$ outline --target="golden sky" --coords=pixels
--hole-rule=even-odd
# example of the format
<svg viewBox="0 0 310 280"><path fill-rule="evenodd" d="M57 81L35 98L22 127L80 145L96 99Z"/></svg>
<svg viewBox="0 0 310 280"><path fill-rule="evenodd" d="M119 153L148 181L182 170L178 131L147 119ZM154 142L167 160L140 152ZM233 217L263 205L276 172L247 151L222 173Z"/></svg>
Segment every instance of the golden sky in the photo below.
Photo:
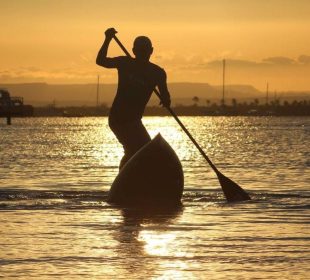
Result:
<svg viewBox="0 0 310 280"><path fill-rule="evenodd" d="M0 83L35 82L60 83L94 83L99 73L102 83L111 83L117 81L116 71L101 68L95 65L95 58L102 42L105 29L114 26L119 32L118 36L125 46L130 50L134 38L139 35L147 35L152 39L154 47L153 61L166 69L169 82L206 82L212 84L221 84L221 61L224 57L227 61L227 84L251 84L263 91L268 80L271 88L279 91L292 90L310 90L310 0L156 0L111 0L0 0L1 21L0 34ZM110 55L123 55L116 44L111 44Z"/></svg>

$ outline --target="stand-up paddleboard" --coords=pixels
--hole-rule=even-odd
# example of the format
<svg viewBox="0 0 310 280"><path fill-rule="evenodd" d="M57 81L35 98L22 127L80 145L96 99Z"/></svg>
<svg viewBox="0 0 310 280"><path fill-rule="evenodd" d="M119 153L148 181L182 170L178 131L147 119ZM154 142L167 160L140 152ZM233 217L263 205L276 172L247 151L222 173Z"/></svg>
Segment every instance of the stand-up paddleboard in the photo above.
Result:
<svg viewBox="0 0 310 280"><path fill-rule="evenodd" d="M180 204L184 186L184 178L181 164L176 154L172 148L159 133L154 139L139 150L123 167L115 179L110 189L108 201L114 203L125 205L132 204L139 206L140 203L144 205L151 204L159 205L163 204L167 205Z"/></svg>

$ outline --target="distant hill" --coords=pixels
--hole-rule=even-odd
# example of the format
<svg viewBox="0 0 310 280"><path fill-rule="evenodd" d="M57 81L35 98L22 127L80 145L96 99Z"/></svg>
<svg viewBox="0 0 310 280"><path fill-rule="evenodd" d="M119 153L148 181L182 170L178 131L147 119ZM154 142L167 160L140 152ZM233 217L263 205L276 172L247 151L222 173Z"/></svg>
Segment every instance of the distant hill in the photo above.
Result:
<svg viewBox="0 0 310 280"><path fill-rule="evenodd" d="M209 84L205 83L173 83L169 84L169 88L172 95L174 97L175 103L186 104L193 103L192 99L195 95L200 99L199 103L206 104L207 99L211 102L219 102L222 98L222 94L223 90L222 86L213 86ZM230 103L233 98L245 100L246 99L252 100L256 98L262 99L264 94L250 85L227 85L225 88L225 99Z"/></svg>
<svg viewBox="0 0 310 280"><path fill-rule="evenodd" d="M54 103L60 106L79 106L83 105L88 106L92 106L96 104L97 88L97 84L81 84L59 85L50 84L42 83L28 83L26 84L0 84L0 88L1 87L7 88L10 92L12 96L21 96L25 98L25 103L30 104L36 106L43 106ZM116 85L100 85L100 96L99 103L110 103L113 97L113 93L116 89Z"/></svg>
<svg viewBox="0 0 310 280"><path fill-rule="evenodd" d="M10 91L12 96L20 96L24 98L26 104L30 104L36 106L45 106L54 103L58 106L92 106L96 104L97 88L97 84L78 84L60 85L41 83L27 83L25 84L0 84L0 88L6 88ZM174 104L193 104L192 98L196 95L199 99L199 104L204 105L208 99L211 102L219 102L222 97L222 86L213 86L207 83L169 83L169 89ZM225 97L228 103L233 98L245 101L251 101L255 99L265 100L265 93L261 92L250 85L227 85L225 88ZM104 103L111 106L116 90L116 84L101 84L99 90L99 104ZM310 92L286 92L277 94L277 98L288 100L310 99ZM152 97L150 104L158 104L157 97ZM272 92L270 99L275 98Z"/></svg>
<svg viewBox="0 0 310 280"><path fill-rule="evenodd" d="M246 98L247 94L249 95L258 96L262 95L262 92L258 90L254 87L250 85L229 85L225 86L225 92L226 90L228 94L232 95L236 94L237 95L243 94ZM222 86L215 86L216 89L222 92Z"/></svg>

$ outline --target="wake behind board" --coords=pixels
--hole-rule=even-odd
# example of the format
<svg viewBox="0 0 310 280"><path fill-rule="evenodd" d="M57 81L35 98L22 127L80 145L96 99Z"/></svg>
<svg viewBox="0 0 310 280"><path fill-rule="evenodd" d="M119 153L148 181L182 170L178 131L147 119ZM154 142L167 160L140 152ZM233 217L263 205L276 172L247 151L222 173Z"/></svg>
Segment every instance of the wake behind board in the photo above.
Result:
<svg viewBox="0 0 310 280"><path fill-rule="evenodd" d="M184 185L184 177L181 164L176 154L172 148L159 133L155 138L144 146L124 165L115 179L111 187L108 200L109 202L124 205L133 204L137 206L140 204L146 205L149 203L153 205L174 205L179 204L182 197Z"/></svg>

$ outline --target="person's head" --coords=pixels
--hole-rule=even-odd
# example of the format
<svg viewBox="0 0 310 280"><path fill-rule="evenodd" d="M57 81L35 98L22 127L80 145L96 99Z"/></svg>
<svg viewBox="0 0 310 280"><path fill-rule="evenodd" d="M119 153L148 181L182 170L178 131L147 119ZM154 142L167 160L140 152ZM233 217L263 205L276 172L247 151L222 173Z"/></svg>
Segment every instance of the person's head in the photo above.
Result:
<svg viewBox="0 0 310 280"><path fill-rule="evenodd" d="M149 60L152 53L153 53L153 49L151 40L148 37L144 36L139 36L134 40L133 49L132 49L134 54L137 59L145 60Z"/></svg>

